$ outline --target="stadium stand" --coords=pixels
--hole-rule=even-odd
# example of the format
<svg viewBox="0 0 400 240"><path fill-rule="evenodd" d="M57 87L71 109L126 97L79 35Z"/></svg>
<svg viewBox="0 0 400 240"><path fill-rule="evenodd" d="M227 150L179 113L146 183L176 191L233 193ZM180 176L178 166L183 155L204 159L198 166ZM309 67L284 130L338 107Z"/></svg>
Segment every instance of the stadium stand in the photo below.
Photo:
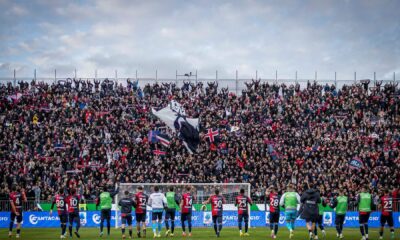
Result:
<svg viewBox="0 0 400 240"><path fill-rule="evenodd" d="M305 88L295 85L282 85L253 81L237 96L226 88L219 88L216 83L185 84L178 88L174 83L149 84L141 89L136 83L129 81L126 86L107 80L100 83L73 79L55 84L19 82L18 87L10 84L0 86L0 169L1 175L0 199L7 199L11 185L15 183L25 187L28 197L34 199L49 200L59 188L74 184L87 201L95 199L102 186L122 182L147 182L244 182L252 184L252 198L257 201L263 201L265 186L275 185L283 191L288 183L293 183L301 193L304 182L310 181L317 182L322 195L328 195L341 187L353 198L361 185L369 184L376 194L384 188L389 188L398 196L400 177L400 112L399 88L393 83L383 85L366 82L350 85L337 89L333 86L309 82ZM189 154L180 140L158 119L151 112L151 108L160 109L168 105L171 99L184 105L188 116L200 119L200 142L196 154ZM149 132L156 130L172 137L168 147L148 140ZM218 135L211 144L207 134L208 129L217 131Z"/></svg>

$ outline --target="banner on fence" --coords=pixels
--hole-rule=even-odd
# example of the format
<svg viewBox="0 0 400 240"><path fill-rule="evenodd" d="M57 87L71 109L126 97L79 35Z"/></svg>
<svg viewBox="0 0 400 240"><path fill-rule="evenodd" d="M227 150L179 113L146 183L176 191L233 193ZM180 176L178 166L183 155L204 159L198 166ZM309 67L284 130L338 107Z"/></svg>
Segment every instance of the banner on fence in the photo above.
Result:
<svg viewBox="0 0 400 240"><path fill-rule="evenodd" d="M57 214L49 215L49 212L23 212L23 219L22 228L59 228L59 218ZM80 213L81 223L82 227L98 227L100 223L100 211L88 211ZM207 227L212 225L212 221L211 212L194 211L192 215L192 223L194 227ZM259 211L252 211L250 218L252 227L264 227L269 225L269 212ZM237 211L224 211L223 220L224 227L236 227L238 222ZM344 227L359 227L358 218L358 212L348 212L345 219L345 223ZM335 214L331 212L325 212L323 218L325 226L330 227L334 227L335 218ZM10 219L10 212L0 212L0 228L8 228ZM369 222L369 227L380 227L380 212L373 212L370 217ZM393 213L395 226L396 228L400 227L400 213L398 212ZM177 212L175 220L176 227L181 225L180 213ZM305 221L297 218L296 226L301 227L305 227ZM282 211L279 222L282 227L285 226L285 217ZM112 213L112 224L115 225L115 210ZM149 223L150 216L151 212L148 212L146 222ZM136 221L135 214L133 214L133 225L136 225ZM118 222L120 227L120 218Z"/></svg>

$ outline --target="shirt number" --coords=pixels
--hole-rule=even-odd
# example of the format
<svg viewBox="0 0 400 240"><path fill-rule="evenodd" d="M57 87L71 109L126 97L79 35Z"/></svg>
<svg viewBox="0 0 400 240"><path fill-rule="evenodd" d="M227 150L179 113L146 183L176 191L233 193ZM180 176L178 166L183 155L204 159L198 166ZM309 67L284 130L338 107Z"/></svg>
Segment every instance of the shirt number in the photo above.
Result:
<svg viewBox="0 0 400 240"><path fill-rule="evenodd" d="M56 205L58 208L62 208L64 205L64 200L56 200Z"/></svg>

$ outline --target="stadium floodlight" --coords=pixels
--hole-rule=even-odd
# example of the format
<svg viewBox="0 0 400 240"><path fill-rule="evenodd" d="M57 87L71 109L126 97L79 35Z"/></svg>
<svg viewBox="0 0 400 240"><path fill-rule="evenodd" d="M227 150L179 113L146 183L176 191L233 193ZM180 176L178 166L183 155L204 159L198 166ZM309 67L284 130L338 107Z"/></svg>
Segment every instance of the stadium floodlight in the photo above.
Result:
<svg viewBox="0 0 400 240"><path fill-rule="evenodd" d="M184 193L186 186L192 186L192 193L195 198L193 203L193 207L195 211L201 211L202 202L206 200L211 196L214 195L214 190L218 188L220 190L220 194L226 199L226 203L224 206L224 210L238 210L235 206L235 202L236 198L240 193L240 189L245 189L245 195L250 196L251 194L251 187L250 183L119 183L119 193L115 197L115 203L118 204L119 198L120 200L126 190L131 194L132 198L136 192L138 187L141 186L143 187L143 192L149 196L153 191L153 186L159 186L160 192L165 193L168 191L169 187L174 186L174 191L179 197ZM121 225L119 213L119 209L117 207L115 213L115 225L117 229ZM203 224L199 226L194 224L193 227L203 227L206 225ZM147 207L148 215L151 211L151 207ZM249 228L250 226L250 220L249 222ZM250 208L249 213L250 215Z"/></svg>
<svg viewBox="0 0 400 240"><path fill-rule="evenodd" d="M193 73L191 72L182 74L178 74L178 71L176 71L176 84L178 84L178 78L183 77L183 80L188 80L190 83L193 76L197 85L197 69L195 73Z"/></svg>

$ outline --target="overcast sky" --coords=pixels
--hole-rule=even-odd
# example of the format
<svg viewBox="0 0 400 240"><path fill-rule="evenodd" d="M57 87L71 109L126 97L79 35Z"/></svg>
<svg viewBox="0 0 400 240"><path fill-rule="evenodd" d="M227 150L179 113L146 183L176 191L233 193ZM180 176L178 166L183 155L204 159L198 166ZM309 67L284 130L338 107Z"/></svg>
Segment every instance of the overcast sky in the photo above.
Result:
<svg viewBox="0 0 400 240"><path fill-rule="evenodd" d="M127 0L108 0L66 1L46 0L24 1L0 0L0 77L12 76L13 69L17 69L17 76L31 77L35 68L39 77L52 77L56 68L58 76L72 76L76 67L78 77L93 77L96 68L100 77L113 77L116 68L120 77L134 76L137 69L140 77L154 77L157 68L159 77L175 78L175 69L181 73L198 70L199 77L214 77L216 69L220 78L234 78L237 69L241 78L254 77L257 69L259 78L274 78L276 68L280 78L294 78L297 69L299 78L312 78L317 69L319 78L332 78L336 70L340 79L353 78L356 70L358 78L372 78L375 70L378 77L392 79L394 71L400 80L400 0L375 0L289 1L284 0L270 1L243 0L239 1L207 0L190 1L148 0L137 1Z"/></svg>

